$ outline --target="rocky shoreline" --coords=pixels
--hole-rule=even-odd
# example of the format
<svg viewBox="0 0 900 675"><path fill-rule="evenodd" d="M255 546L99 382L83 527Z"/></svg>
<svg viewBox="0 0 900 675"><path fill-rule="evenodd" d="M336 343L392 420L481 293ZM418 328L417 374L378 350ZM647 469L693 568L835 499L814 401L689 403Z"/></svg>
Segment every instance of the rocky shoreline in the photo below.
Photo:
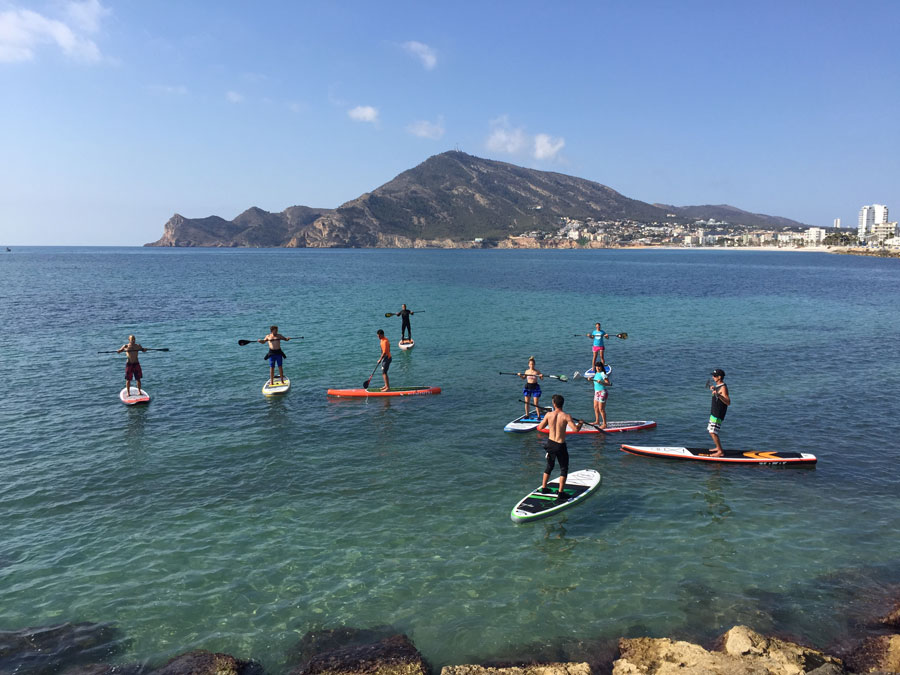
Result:
<svg viewBox="0 0 900 675"><path fill-rule="evenodd" d="M308 632L291 648L283 671L289 675L604 675L656 675L706 673L717 675L847 675L859 673L900 673L900 602L895 604L893 611L866 624L866 637L835 655L783 639L762 635L745 626L734 626L708 647L669 638L619 638L615 643L591 645L589 660L574 662L540 662L536 660L444 666L437 674L408 637L385 625L364 630L345 627ZM0 675L266 675L267 671L258 661L241 659L224 653L195 650L177 656L163 664L115 663L116 657L126 650L128 642L113 624L69 623L0 633Z"/></svg>

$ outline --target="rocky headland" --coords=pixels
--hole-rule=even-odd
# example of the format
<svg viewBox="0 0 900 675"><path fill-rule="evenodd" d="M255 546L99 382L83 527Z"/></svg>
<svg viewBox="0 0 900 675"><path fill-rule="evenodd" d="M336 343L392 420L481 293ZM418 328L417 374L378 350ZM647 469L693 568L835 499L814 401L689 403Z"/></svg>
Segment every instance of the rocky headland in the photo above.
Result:
<svg viewBox="0 0 900 675"><path fill-rule="evenodd" d="M546 248L575 247L575 241L529 245L522 235L536 231L556 231L564 220L580 221L674 225L691 223L698 219L728 218L730 222L749 227L804 227L801 223L780 217L752 213L726 205L681 207L647 203L629 198L604 185L584 179L553 172L539 171L453 151L436 155L385 184L334 209L293 206L274 214L252 206L231 221L217 216L190 219L176 213L165 225L162 238L146 246L195 247L285 247L461 248L502 247Z"/></svg>
<svg viewBox="0 0 900 675"><path fill-rule="evenodd" d="M306 632L288 652L285 665L274 672L296 675L604 675L669 675L673 674L754 675L847 675L859 673L900 673L900 601L891 612L866 622L864 634L834 654L774 636L765 636L745 626L734 626L707 646L666 638L635 637L581 643L577 652L584 660L569 661L547 660L535 654L522 660L444 666L438 674L407 637L387 626L359 629L344 627ZM129 643L112 624L68 623L51 626L0 632L0 675L264 675L267 671L258 661L202 650L188 651L161 664L116 662Z"/></svg>

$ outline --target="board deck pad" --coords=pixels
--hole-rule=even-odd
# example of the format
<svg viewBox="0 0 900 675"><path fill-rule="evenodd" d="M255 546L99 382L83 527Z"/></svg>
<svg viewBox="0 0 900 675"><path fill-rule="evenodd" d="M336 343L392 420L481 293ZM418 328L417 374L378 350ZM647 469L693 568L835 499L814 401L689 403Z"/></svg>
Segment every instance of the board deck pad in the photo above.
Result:
<svg viewBox="0 0 900 675"><path fill-rule="evenodd" d="M545 416L535 417L533 412L528 415L523 415L508 423L504 428L504 432L519 433L524 433L536 429L540 421Z"/></svg>
<svg viewBox="0 0 900 675"><path fill-rule="evenodd" d="M628 453L643 456L725 463L782 465L793 464L815 464L817 460L816 456L808 453L785 451L756 451L724 450L724 455L720 457L711 456L709 448L701 447L672 447L634 446L623 444L620 449Z"/></svg>
<svg viewBox="0 0 900 675"><path fill-rule="evenodd" d="M146 390L142 390L142 394L138 394L136 386L132 386L130 396L126 394L126 388L122 389L119 394L119 397L123 404L130 405L145 404L150 402L151 398L149 394Z"/></svg>
<svg viewBox="0 0 900 675"><path fill-rule="evenodd" d="M632 421L612 421L607 423L607 428L601 429L585 424L580 431L576 431L572 426L567 425L566 435L573 435L595 434L604 433L612 433L639 430L647 429L657 427L657 422L650 420L636 420ZM549 433L548 429L541 429L539 433Z"/></svg>
<svg viewBox="0 0 900 675"><path fill-rule="evenodd" d="M275 396L287 393L291 387L291 382L289 378L285 377L283 383L280 378L276 378L270 386L268 378L262 388L263 395L268 396Z"/></svg>
<svg viewBox="0 0 900 675"><path fill-rule="evenodd" d="M549 516L582 502L600 486L601 476L597 471L590 469L584 469L569 474L564 489L564 494L568 499L563 502L558 502L559 490L559 477L554 479L548 483L547 492L542 492L537 488L519 502L512 510L510 514L511 519L516 522L524 522Z"/></svg>

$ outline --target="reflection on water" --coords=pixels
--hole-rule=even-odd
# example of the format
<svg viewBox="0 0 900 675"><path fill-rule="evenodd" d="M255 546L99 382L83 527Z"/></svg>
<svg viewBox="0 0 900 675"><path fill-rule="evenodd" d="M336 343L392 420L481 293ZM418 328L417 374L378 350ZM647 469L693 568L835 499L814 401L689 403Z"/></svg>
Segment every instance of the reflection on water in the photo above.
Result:
<svg viewBox="0 0 900 675"><path fill-rule="evenodd" d="M137 406L129 406L126 411L127 419L125 429L125 443L129 451L138 451L142 450L144 445L145 429L148 412L148 405L139 405Z"/></svg>
<svg viewBox="0 0 900 675"><path fill-rule="evenodd" d="M726 501L723 487L728 481L722 476L722 467L716 466L702 483L698 483L698 487L706 487L694 494L705 503L705 508L699 513L709 519L711 526L723 522L732 515L732 510Z"/></svg>

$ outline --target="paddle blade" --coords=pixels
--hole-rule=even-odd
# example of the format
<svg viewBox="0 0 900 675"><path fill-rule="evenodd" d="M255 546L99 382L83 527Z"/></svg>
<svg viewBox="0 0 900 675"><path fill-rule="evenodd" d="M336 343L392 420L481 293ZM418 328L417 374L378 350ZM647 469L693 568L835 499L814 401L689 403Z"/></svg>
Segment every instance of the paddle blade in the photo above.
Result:
<svg viewBox="0 0 900 675"><path fill-rule="evenodd" d="M255 341L251 340L247 340L242 339L238 340L238 345L243 346L249 344Z"/></svg>
<svg viewBox="0 0 900 675"><path fill-rule="evenodd" d="M558 379L563 382L567 382L568 381L568 377L565 375L562 375L558 376Z"/></svg>
<svg viewBox="0 0 900 675"><path fill-rule="evenodd" d="M624 340L628 338L628 333L620 333L615 336L618 338Z"/></svg>
<svg viewBox="0 0 900 675"><path fill-rule="evenodd" d="M391 317L395 314L391 313L386 313L383 315L387 318Z"/></svg>
<svg viewBox="0 0 900 675"><path fill-rule="evenodd" d="M362 386L363 389L368 389L369 385L371 380L365 380Z"/></svg>

